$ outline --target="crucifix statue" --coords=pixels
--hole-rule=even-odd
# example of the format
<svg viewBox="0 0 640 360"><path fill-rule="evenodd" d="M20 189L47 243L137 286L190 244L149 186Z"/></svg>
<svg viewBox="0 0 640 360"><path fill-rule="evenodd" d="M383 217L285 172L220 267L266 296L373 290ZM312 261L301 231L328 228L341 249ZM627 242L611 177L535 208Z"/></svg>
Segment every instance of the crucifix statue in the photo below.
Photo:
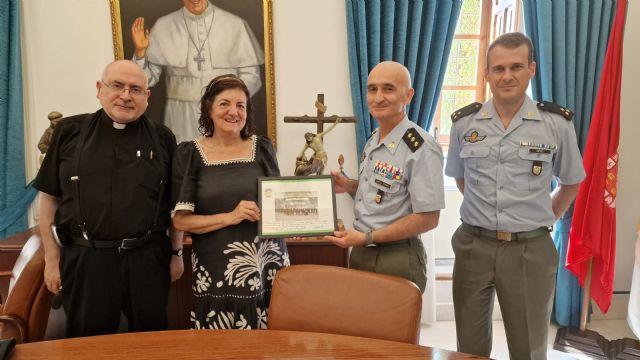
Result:
<svg viewBox="0 0 640 360"><path fill-rule="evenodd" d="M324 102L324 94L318 94L315 104L318 114L314 117L306 115L297 117L287 116L283 119L285 123L317 123L317 134L309 133L305 133L305 144L302 150L296 159L296 167L294 172L296 176L304 176L314 174L321 175L327 162L327 155L323 145L323 137L336 126L339 122L346 123L356 123L355 117L340 117L335 115L324 117L327 108ZM306 158L305 151L310 148L314 153L310 158ZM323 125L327 123L333 123L325 132L323 129Z"/></svg>

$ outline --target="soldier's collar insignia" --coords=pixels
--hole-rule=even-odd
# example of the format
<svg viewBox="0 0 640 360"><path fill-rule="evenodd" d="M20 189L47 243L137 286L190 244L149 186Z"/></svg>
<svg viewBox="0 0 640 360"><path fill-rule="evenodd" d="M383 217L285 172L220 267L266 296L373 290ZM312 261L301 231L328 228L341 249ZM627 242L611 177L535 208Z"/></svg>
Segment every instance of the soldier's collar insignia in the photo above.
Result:
<svg viewBox="0 0 640 360"><path fill-rule="evenodd" d="M486 137L486 135L479 135L479 133L478 132L474 130L469 135L465 135L464 138L465 141L471 143L475 143L481 141L483 141Z"/></svg>
<svg viewBox="0 0 640 360"><path fill-rule="evenodd" d="M539 102L537 103L537 107L542 110L558 114L564 117L567 121L571 120L574 114L571 110L567 108L548 101L542 101L544 102Z"/></svg>
<svg viewBox="0 0 640 360"><path fill-rule="evenodd" d="M422 137L417 131L415 128L409 128L405 133L403 136L403 140L408 146L411 151L414 152L424 143L424 139Z"/></svg>
<svg viewBox="0 0 640 360"><path fill-rule="evenodd" d="M455 122L461 118L467 116L476 112L479 111L482 106L482 104L478 102L476 102L457 110L453 113L451 114L451 118L452 122Z"/></svg>

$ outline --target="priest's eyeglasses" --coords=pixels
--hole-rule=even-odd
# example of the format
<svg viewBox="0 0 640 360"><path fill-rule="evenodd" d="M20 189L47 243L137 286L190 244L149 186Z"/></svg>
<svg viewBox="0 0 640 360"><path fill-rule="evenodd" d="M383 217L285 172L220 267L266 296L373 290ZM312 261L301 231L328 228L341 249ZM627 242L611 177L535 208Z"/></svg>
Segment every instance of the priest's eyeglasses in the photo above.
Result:
<svg viewBox="0 0 640 360"><path fill-rule="evenodd" d="M130 86L128 87L121 83L117 81L109 84L101 80L104 85L114 91L124 95L125 91L129 91L129 94L133 97L143 97L147 91L141 87L135 86Z"/></svg>

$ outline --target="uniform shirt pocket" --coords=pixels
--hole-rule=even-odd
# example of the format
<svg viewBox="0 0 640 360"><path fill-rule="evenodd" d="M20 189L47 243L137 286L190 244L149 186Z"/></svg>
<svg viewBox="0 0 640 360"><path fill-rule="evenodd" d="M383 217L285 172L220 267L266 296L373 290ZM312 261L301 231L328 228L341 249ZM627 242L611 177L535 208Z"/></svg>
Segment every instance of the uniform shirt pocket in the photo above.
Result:
<svg viewBox="0 0 640 360"><path fill-rule="evenodd" d="M523 165L522 176L523 177L516 182L522 187L531 190L538 190L549 185L549 177L552 171L553 150L549 149L543 149L531 147L521 147L518 152L518 156Z"/></svg>
<svg viewBox="0 0 640 360"><path fill-rule="evenodd" d="M372 175L369 181L372 187L385 193L384 197L388 199L393 197L396 193L397 194L402 185L400 180L394 180L378 175Z"/></svg>
<svg viewBox="0 0 640 360"><path fill-rule="evenodd" d="M485 182L488 182L486 178L484 181L483 171L490 167L488 165L490 150L492 149L488 146L482 146L468 145L461 148L460 157L463 161L465 165L466 173L465 180L480 185Z"/></svg>

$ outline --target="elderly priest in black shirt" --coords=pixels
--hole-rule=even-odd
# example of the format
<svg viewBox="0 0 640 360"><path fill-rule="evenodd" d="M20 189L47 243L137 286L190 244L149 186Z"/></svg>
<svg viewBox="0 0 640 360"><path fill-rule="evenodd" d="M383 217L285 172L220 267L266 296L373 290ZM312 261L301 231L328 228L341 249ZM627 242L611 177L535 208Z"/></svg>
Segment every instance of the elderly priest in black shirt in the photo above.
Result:
<svg viewBox="0 0 640 360"><path fill-rule="evenodd" d="M162 330L167 328L167 306L170 283L180 277L183 271L182 248L182 233L170 230L170 179L171 161L176 145L175 137L169 129L148 119L143 115L150 95L145 74L134 62L122 60L108 64L96 85L98 98L103 108L94 113L73 116L62 120L56 128L47 154L34 184L40 192L40 228L45 250L45 283L51 292L60 294L67 318L67 332L70 337L116 333L122 312L127 316L130 331Z"/></svg>

